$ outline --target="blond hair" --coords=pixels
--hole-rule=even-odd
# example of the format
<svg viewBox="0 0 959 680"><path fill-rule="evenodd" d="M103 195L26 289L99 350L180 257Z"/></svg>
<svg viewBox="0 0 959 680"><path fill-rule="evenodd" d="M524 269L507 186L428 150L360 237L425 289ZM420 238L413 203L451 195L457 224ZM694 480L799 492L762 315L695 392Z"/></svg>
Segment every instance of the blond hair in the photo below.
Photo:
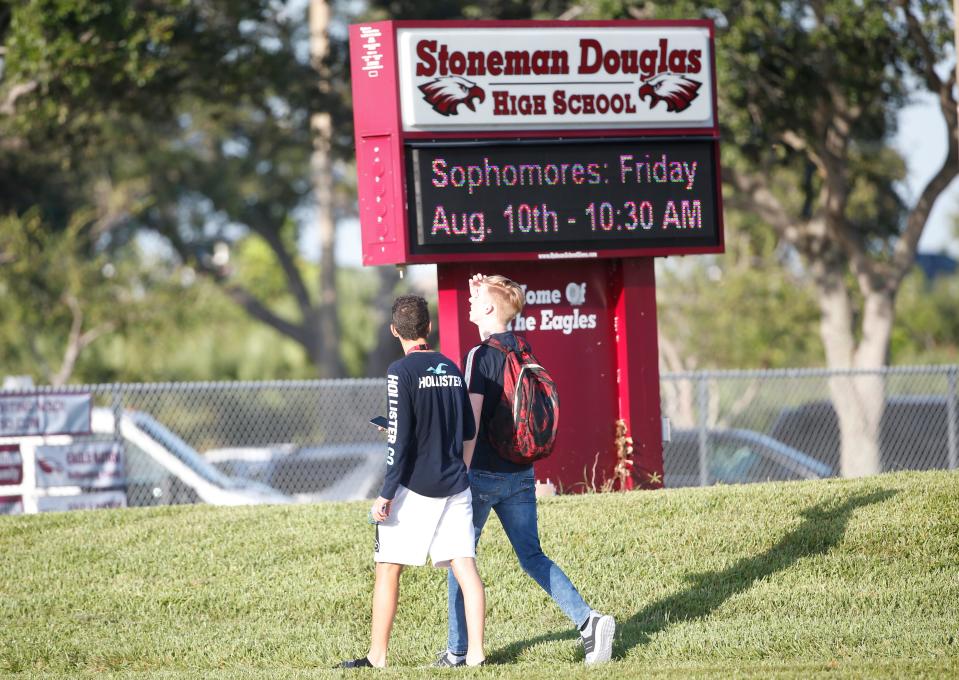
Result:
<svg viewBox="0 0 959 680"><path fill-rule="evenodd" d="M488 292L494 303L500 322L507 323L522 311L524 304L524 295L521 287L517 283L502 275L490 275L484 277L482 282L486 287Z"/></svg>

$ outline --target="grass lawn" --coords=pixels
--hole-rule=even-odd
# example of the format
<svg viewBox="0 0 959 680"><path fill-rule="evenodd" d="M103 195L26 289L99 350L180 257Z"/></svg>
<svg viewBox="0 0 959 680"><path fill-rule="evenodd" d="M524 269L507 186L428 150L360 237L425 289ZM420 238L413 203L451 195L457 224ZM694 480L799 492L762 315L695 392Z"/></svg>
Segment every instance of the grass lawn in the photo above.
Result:
<svg viewBox="0 0 959 680"><path fill-rule="evenodd" d="M491 519L480 545L479 566L488 590L487 651L491 665L483 669L434 671L425 667L445 644L446 618L445 571L422 566L405 571L387 671L330 671L341 659L365 654L369 634L373 528L366 523L367 503L232 508L193 506L0 517L0 675L5 677L246 678L403 677L538 678L790 678L959 677L959 474L946 472L886 474L875 478L558 497L540 503L540 524L544 550L567 572L591 606L614 615L618 625L612 664L585 669L577 634L553 602L521 571L496 519Z"/></svg>

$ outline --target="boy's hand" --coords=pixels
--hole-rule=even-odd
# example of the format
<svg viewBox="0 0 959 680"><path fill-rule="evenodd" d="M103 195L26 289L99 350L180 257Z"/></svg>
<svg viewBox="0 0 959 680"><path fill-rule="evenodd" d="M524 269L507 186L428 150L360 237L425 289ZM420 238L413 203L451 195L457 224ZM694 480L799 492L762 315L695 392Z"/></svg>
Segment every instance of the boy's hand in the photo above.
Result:
<svg viewBox="0 0 959 680"><path fill-rule="evenodd" d="M478 273L472 276L469 281L469 288L471 296L475 295L478 291L479 288L483 283L485 279L485 275Z"/></svg>
<svg viewBox="0 0 959 680"><path fill-rule="evenodd" d="M371 508L370 513L373 519L377 522L382 522L389 518L392 500L388 500L381 497L378 497L374 502Z"/></svg>

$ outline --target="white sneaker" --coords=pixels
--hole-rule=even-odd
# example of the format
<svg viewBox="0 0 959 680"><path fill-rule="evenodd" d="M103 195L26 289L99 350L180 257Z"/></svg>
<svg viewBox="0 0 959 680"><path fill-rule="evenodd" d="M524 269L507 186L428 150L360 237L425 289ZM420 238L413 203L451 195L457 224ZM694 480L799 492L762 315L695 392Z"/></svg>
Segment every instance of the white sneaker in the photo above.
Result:
<svg viewBox="0 0 959 680"><path fill-rule="evenodd" d="M585 654L585 661L587 665L606 662L611 660L612 646L615 630L615 621L611 615L603 615L596 611L592 611L581 633Z"/></svg>

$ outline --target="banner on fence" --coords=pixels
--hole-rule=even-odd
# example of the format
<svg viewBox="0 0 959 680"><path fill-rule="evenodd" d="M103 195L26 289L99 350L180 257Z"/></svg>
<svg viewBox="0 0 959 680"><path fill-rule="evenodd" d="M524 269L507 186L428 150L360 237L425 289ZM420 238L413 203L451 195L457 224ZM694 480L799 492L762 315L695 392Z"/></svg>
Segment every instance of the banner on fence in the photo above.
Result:
<svg viewBox="0 0 959 680"><path fill-rule="evenodd" d="M44 496L37 499L39 512L119 508L127 507L127 500L125 492L117 490L92 493L61 496Z"/></svg>
<svg viewBox="0 0 959 680"><path fill-rule="evenodd" d="M22 497L20 496L10 496L8 497L0 497L0 515L22 515L24 511Z"/></svg>
<svg viewBox="0 0 959 680"><path fill-rule="evenodd" d="M27 436L61 434L87 434L91 433L92 399L91 393L82 394L54 394L0 395L0 436Z"/></svg>
<svg viewBox="0 0 959 680"><path fill-rule="evenodd" d="M18 445L5 445L0 447L0 485L18 485L22 483L23 477L23 471L22 458Z"/></svg>
<svg viewBox="0 0 959 680"><path fill-rule="evenodd" d="M69 486L80 486L88 488L110 488L125 485L125 468L122 445L115 442L81 442L60 446L39 446L36 450L36 461L37 487L42 488Z"/></svg>

